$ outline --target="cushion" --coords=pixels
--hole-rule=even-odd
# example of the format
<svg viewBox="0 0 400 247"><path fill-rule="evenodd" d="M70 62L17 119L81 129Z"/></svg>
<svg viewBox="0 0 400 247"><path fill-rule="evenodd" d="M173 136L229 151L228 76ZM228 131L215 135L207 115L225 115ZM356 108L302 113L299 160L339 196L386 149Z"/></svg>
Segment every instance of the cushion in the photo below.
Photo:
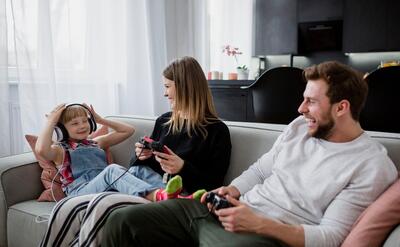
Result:
<svg viewBox="0 0 400 247"><path fill-rule="evenodd" d="M364 247L382 246L385 240L393 229L400 223L400 179L397 179L384 193L361 214L354 224L350 233L342 244L342 247L357 247L366 246Z"/></svg>
<svg viewBox="0 0 400 247"><path fill-rule="evenodd" d="M43 170L41 176L41 180L43 185L45 189L41 194L37 200L40 201L54 201L55 197L56 202L65 197L65 195L61 188L60 173L54 178L53 189L51 185L54 177L57 173L57 170L55 166L54 162L46 160L35 151L35 147L37 139L37 136L31 135L24 135L31 148L40 166ZM54 198L53 197L54 194Z"/></svg>
<svg viewBox="0 0 400 247"><path fill-rule="evenodd" d="M43 157L36 153L35 148L36 143L37 139L37 136L31 135L24 135L31 148L40 166L43 170L41 176L41 180L44 187L45 188L37 200L38 201L58 201L66 196L64 193L61 186L60 174L57 174L57 170L54 163L43 158ZM94 138L100 135L108 134L108 126L103 126L94 133L90 135L90 138ZM110 152L107 148L106 153L107 157L107 161L109 164L112 163L112 157Z"/></svg>

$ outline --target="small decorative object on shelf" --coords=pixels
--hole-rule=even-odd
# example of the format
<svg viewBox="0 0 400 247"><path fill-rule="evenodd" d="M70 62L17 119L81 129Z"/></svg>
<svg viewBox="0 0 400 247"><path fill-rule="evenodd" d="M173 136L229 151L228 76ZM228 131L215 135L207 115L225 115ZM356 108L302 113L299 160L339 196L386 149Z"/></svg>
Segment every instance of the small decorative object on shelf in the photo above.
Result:
<svg viewBox="0 0 400 247"><path fill-rule="evenodd" d="M235 60L237 65L236 70L237 68L237 79L240 80L247 80L249 76L249 70L247 66L245 65L239 65L238 59L237 56L243 54L243 53L239 51L239 48L231 46L232 45L224 45L222 51L222 53L224 53L229 56L233 56Z"/></svg>
<svg viewBox="0 0 400 247"><path fill-rule="evenodd" d="M223 80L223 72L215 71L210 71L209 73L208 71L207 78L209 80Z"/></svg>
<svg viewBox="0 0 400 247"><path fill-rule="evenodd" d="M381 68L393 66L400 66L400 61L392 60L390 61L381 61L380 66L377 67L380 68Z"/></svg>

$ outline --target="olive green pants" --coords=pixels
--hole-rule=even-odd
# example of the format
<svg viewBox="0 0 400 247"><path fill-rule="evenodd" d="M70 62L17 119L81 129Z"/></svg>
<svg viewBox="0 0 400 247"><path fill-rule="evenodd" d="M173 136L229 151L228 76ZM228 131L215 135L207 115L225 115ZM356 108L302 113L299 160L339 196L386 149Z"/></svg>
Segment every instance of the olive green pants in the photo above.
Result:
<svg viewBox="0 0 400 247"><path fill-rule="evenodd" d="M103 233L103 239L101 246L111 247L134 246L253 246L285 246L281 242L254 234L234 233L225 231L218 220L213 214L209 214L206 206L194 200L184 199L176 199L172 200L168 200L157 203L141 204L129 206L115 210L107 220Z"/></svg>

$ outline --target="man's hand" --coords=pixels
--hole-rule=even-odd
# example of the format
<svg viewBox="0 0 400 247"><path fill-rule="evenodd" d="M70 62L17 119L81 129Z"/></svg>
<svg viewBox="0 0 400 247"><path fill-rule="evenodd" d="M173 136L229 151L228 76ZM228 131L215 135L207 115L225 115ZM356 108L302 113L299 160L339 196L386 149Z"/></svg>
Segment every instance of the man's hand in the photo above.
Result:
<svg viewBox="0 0 400 247"><path fill-rule="evenodd" d="M223 186L221 187L216 189L212 191L222 197L225 197L229 195L232 198L236 198L237 200L240 196L240 191L234 186ZM204 193L201 198L201 203L205 204L206 202L205 200L206 196L210 193ZM207 205L210 211L211 209L212 211L212 206L209 202Z"/></svg>
<svg viewBox="0 0 400 247"><path fill-rule="evenodd" d="M227 231L234 232L246 232L257 233L259 228L265 223L265 219L255 213L245 204L240 202L236 199L228 195L227 194L226 199L234 206L229 208L217 210L216 209L215 213L223 226Z"/></svg>

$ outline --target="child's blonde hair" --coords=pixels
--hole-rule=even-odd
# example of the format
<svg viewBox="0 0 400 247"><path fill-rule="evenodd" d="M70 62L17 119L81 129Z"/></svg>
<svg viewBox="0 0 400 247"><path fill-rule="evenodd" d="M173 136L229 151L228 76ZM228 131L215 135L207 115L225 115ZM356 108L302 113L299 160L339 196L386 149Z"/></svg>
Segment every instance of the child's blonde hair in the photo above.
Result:
<svg viewBox="0 0 400 247"><path fill-rule="evenodd" d="M66 108L62 113L59 120L60 123L65 124L73 119L77 117L89 117L88 110L83 107L79 105L74 105Z"/></svg>

